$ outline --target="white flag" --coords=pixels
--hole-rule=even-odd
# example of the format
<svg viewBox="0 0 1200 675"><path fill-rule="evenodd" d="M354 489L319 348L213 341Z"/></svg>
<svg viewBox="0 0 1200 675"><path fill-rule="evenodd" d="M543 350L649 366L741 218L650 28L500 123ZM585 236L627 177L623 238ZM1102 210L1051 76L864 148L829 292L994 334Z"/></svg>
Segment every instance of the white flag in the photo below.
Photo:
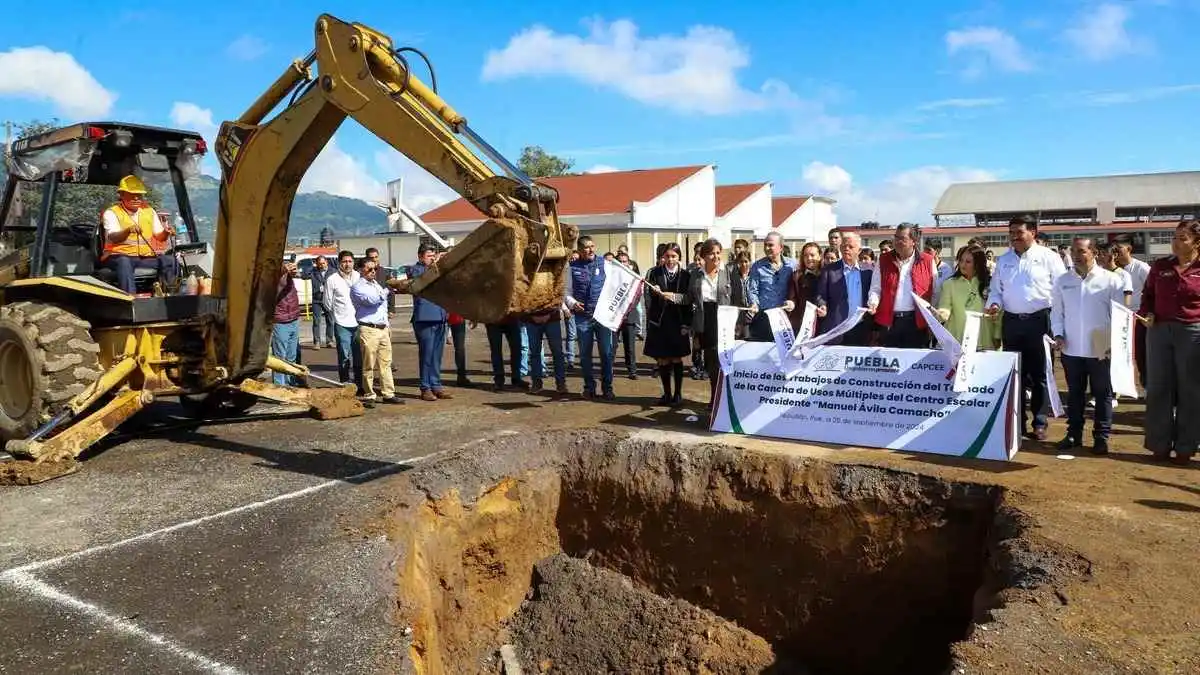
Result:
<svg viewBox="0 0 1200 675"><path fill-rule="evenodd" d="M1051 410L1055 418L1064 417L1064 412L1057 383L1054 376L1054 368L1051 350L1055 342L1053 338L1049 336L1043 336L1044 347L1045 379Z"/></svg>
<svg viewBox="0 0 1200 675"><path fill-rule="evenodd" d="M797 341L792 348L791 357L795 360L806 360L814 349L835 339L855 328L861 321L867 312L866 307L860 307L842 322L826 333L803 341Z"/></svg>
<svg viewBox="0 0 1200 675"><path fill-rule="evenodd" d="M1134 365L1133 343L1135 318L1133 310L1117 302L1111 302L1111 350L1110 373L1112 387L1115 394L1132 398L1138 398Z"/></svg>
<svg viewBox="0 0 1200 675"><path fill-rule="evenodd" d="M970 385L971 375L974 369L972 359L977 349L978 335L981 327L982 313L973 311L967 311L963 336L961 344L961 354L955 372L955 378L953 386L953 391L960 393L966 392Z"/></svg>
<svg viewBox="0 0 1200 675"><path fill-rule="evenodd" d="M642 282L639 276L626 267L614 261L605 260L605 281L592 316L597 322L613 331L619 330L626 315L642 295Z"/></svg>
<svg viewBox="0 0 1200 675"><path fill-rule="evenodd" d="M912 292L913 299L941 349L945 353L951 368L955 368L959 363L963 350L960 344L938 319L928 302L927 302L916 293Z"/></svg>
<svg viewBox="0 0 1200 675"><path fill-rule="evenodd" d="M767 310L766 314L768 318L780 356L786 355L790 352L795 341L795 336L793 331L787 314L783 308L779 307Z"/></svg>
<svg viewBox="0 0 1200 675"><path fill-rule="evenodd" d="M717 334L716 347L723 372L732 369L733 353L736 346L736 327L741 310L737 307L725 305L717 305Z"/></svg>
<svg viewBox="0 0 1200 675"><path fill-rule="evenodd" d="M796 335L795 340L796 343L803 343L810 339L815 335L818 318L816 314L817 306L811 302L806 302L800 328Z"/></svg>

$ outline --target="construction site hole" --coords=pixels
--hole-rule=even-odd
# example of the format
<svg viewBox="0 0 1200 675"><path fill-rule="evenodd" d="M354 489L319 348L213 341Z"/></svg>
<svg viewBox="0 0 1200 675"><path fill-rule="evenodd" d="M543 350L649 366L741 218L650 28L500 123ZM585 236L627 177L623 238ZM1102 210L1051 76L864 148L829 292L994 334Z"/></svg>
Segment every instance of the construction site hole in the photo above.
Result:
<svg viewBox="0 0 1200 675"><path fill-rule="evenodd" d="M505 672L498 649L507 643L525 673L801 673L848 675L947 673L953 643L965 639L1011 577L998 561L995 551L1016 534L1012 509L1004 505L1002 488L876 468L737 451L719 447L628 441L600 445L576 442L522 470L511 462L490 479L482 468L438 470L439 480L465 475L475 477L433 492L398 518L407 552L400 574L401 611L412 632L410 653L416 673Z"/></svg>

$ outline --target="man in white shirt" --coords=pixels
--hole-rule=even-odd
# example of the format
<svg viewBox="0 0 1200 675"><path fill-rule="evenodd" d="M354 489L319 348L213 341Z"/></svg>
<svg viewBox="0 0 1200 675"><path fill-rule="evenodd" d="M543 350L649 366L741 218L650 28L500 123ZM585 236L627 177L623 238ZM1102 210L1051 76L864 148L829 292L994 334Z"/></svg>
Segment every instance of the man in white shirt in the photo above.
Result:
<svg viewBox="0 0 1200 675"><path fill-rule="evenodd" d="M1142 292L1150 272L1150 265L1144 261L1138 259L1133 256L1133 242L1127 235L1123 235L1115 240L1115 247L1113 252L1115 264L1129 274L1132 288L1132 301L1130 306L1136 310L1141 307ZM1142 389L1146 390L1147 380L1146 353L1146 327L1141 321L1135 321L1134 344L1135 360Z"/></svg>
<svg viewBox="0 0 1200 675"><path fill-rule="evenodd" d="M359 274L354 270L355 262L352 252L344 250L339 253L337 272L327 278L323 301L324 309L333 316L335 327L335 340L338 352L339 381L344 384L350 382L351 371L360 396L363 392L362 357L358 334L358 326L355 307L351 297L351 287L359 280Z"/></svg>
<svg viewBox="0 0 1200 675"><path fill-rule="evenodd" d="M1068 385L1067 408L1068 433L1056 446L1061 452L1083 447L1082 437L1085 406L1089 389L1095 398L1092 454L1108 454L1108 442L1112 421L1111 349L1110 338L1113 302L1125 304L1125 281L1118 275L1096 263L1097 246L1091 238L1079 237L1074 240L1071 250L1074 270L1060 276L1052 287L1051 323L1056 349L1060 353Z"/></svg>
<svg viewBox="0 0 1200 675"><path fill-rule="evenodd" d="M377 399L373 380L378 377L381 384L379 394L383 403L392 404L403 403L395 394L392 370L392 342L388 318L388 299L391 291L378 282L377 278L380 267L376 261L368 257L363 264L361 277L351 285L350 291L358 327L358 341L361 350L363 376L361 380L364 402L373 402Z"/></svg>
<svg viewBox="0 0 1200 675"><path fill-rule="evenodd" d="M1036 243L1037 222L1031 215L1013 217L1009 225L1010 250L998 258L988 294L989 305L986 310L988 317L1003 316L1002 338L1005 351L1020 352L1022 393L1019 397L1022 409L1022 426L1024 435L1040 441L1046 440L1048 394L1045 378L1045 362L1044 339L1051 331L1050 312L1053 283L1067 271L1061 257L1054 250ZM1029 422L1029 408L1033 408L1032 432L1024 431ZM1030 393L1027 401L1024 392Z"/></svg>

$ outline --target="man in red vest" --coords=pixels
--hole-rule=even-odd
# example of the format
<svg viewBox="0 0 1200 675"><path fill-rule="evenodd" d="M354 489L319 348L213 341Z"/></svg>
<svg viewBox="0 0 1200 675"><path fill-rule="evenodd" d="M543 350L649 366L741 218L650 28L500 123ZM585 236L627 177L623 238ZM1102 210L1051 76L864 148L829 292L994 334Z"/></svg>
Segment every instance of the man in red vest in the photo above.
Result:
<svg viewBox="0 0 1200 675"><path fill-rule="evenodd" d="M868 311L874 315L875 321L883 330L883 347L928 349L931 343L929 329L912 296L913 292L931 304L935 290L936 268L933 256L918 249L920 231L917 225L903 224L896 228L893 240L893 249L880 255L868 296Z"/></svg>

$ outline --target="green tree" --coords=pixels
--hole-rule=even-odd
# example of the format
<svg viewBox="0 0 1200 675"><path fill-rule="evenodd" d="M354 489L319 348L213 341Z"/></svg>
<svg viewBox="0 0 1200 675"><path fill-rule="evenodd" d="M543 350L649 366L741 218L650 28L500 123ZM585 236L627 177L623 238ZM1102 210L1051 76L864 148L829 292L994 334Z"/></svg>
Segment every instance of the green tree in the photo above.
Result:
<svg viewBox="0 0 1200 675"><path fill-rule="evenodd" d="M540 178L567 174L574 165L574 160L549 154L540 146L527 146L523 148L521 156L517 166L531 178Z"/></svg>
<svg viewBox="0 0 1200 675"><path fill-rule="evenodd" d="M53 226L64 226L72 223L87 222L99 223L101 212L117 200L115 186L61 183L56 193L53 222ZM44 184L23 183L19 189L23 220L30 218L35 219L40 215ZM48 121L34 120L26 122L12 122L15 138L31 136L58 128L63 125L56 118ZM163 201L163 193L147 180L148 193L145 198L156 209L161 208ZM6 180L7 174L0 177ZM7 173L5 165L3 173Z"/></svg>

